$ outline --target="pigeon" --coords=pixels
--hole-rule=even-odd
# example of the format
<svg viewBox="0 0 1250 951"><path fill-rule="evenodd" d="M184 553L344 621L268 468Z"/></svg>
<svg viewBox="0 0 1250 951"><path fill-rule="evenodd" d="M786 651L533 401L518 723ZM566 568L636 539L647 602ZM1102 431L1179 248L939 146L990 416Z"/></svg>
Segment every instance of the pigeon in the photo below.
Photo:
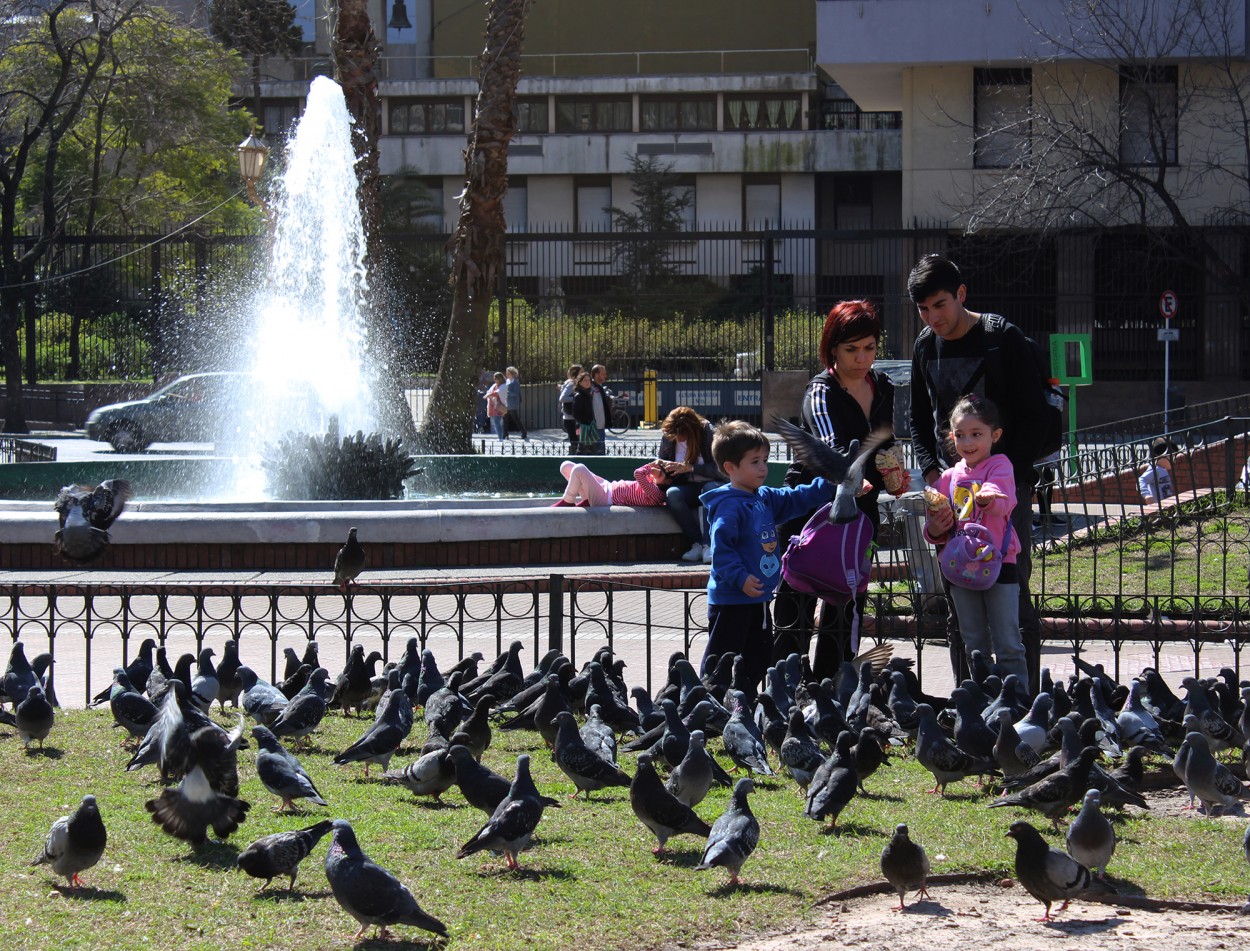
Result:
<svg viewBox="0 0 1250 951"><path fill-rule="evenodd" d="M489 718L496 699L489 693L478 694L471 715L459 725L459 731L465 734L468 740L466 744L473 753L474 757L479 760L491 743L492 733Z"/></svg>
<svg viewBox="0 0 1250 951"><path fill-rule="evenodd" d="M1247 741L1237 728L1229 723L1211 706L1204 686L1196 678L1186 677L1181 683L1187 689L1186 712L1195 715L1198 719L1198 728L1208 739L1211 753L1217 753L1231 746L1239 747Z"/></svg>
<svg viewBox="0 0 1250 951"><path fill-rule="evenodd" d="M455 781L470 806L481 810L490 816L507 795L511 785L509 781L475 759L468 748L458 744L452 744L447 751L455 770Z"/></svg>
<svg viewBox="0 0 1250 951"><path fill-rule="evenodd" d="M516 774L507 794L488 820L456 854L458 860L486 849L505 855L509 869L514 870L520 868L515 856L530 846L533 833L541 819L546 806L560 807L559 802L541 795L534 785L530 774L528 754L520 754L517 759Z"/></svg>
<svg viewBox="0 0 1250 951"><path fill-rule="evenodd" d="M144 803L145 808L166 833L198 846L207 842L207 831L210 825L219 839L226 839L245 819L251 804L235 797L238 785L236 772L232 783L221 781L221 757L233 757L242 734L242 722L240 718L240 725L228 737L224 748L218 735L225 733L216 724L196 730L191 739L191 766L177 787L167 788L157 797Z"/></svg>
<svg viewBox="0 0 1250 951"><path fill-rule="evenodd" d="M13 642L8 665L0 682L0 698L8 701L15 707L24 700L30 688L39 684L38 678L25 654L24 644L20 640Z"/></svg>
<svg viewBox="0 0 1250 951"><path fill-rule="evenodd" d="M241 665L237 672L242 688L241 704L246 713L262 725L269 726L279 717L290 701L279 689L259 678L255 671L245 665Z"/></svg>
<svg viewBox="0 0 1250 951"><path fill-rule="evenodd" d="M1174 751L1164 741L1159 724L1143 705L1142 698L1145 688L1141 680L1135 678L1130 685L1127 703L1115 718L1123 747L1144 746L1164 756L1174 756Z"/></svg>
<svg viewBox="0 0 1250 951"><path fill-rule="evenodd" d="M296 757L285 749L269 729L262 725L252 727L252 736L257 740L256 770L258 778L267 790L282 800L276 811L282 812L292 808L295 799L306 799L318 805L327 805L305 770Z"/></svg>
<svg viewBox="0 0 1250 951"><path fill-rule="evenodd" d="M630 785L629 800L635 814L654 834L659 845L652 852L657 855L665 853L667 840L674 835L689 834L707 837L711 831L710 827L694 812L690 805L677 797L664 786L654 768L651 754L643 753L638 756L636 773Z"/></svg>
<svg viewBox="0 0 1250 951"><path fill-rule="evenodd" d="M670 775L664 786L667 791L687 806L693 807L705 798L714 780L711 759L705 748L705 737L702 730L692 731L686 755Z"/></svg>
<svg viewBox="0 0 1250 951"><path fill-rule="evenodd" d="M217 664L216 671L219 684L217 698L220 710L224 713L226 700L230 700L232 706L238 707L238 699L243 687L238 671L241 664L238 652L239 645L237 640L227 639L223 647L223 654L221 662Z"/></svg>
<svg viewBox="0 0 1250 951"><path fill-rule="evenodd" d="M14 723L28 753L32 741L38 741L41 751L44 746L44 741L51 731L55 720L54 708L47 699L41 686L36 685L30 687L22 701L16 705L13 717Z"/></svg>
<svg viewBox="0 0 1250 951"><path fill-rule="evenodd" d="M1050 713L1054 702L1052 696L1046 693L1039 693L1034 699L1028 714L1013 724L1021 740L1031 746L1035 752L1040 753L1046 747Z"/></svg>
<svg viewBox="0 0 1250 951"><path fill-rule="evenodd" d="M370 860L360 847L351 824L345 819L335 819L333 823L332 841L324 862L326 876L335 899L344 910L362 925L355 937L360 938L369 925L379 926L378 938L388 937L387 927L396 924L411 925L444 937L448 935L445 925L421 909L411 892L391 873Z"/></svg>
<svg viewBox="0 0 1250 951"><path fill-rule="evenodd" d="M983 775L995 770L994 764L989 760L973 757L950 742L940 728L932 708L927 704L918 704L917 709L919 723L915 751L916 759L935 777L935 787L930 792L944 796L946 784L973 775Z"/></svg>
<svg viewBox="0 0 1250 951"><path fill-rule="evenodd" d="M346 592L365 568L366 560L366 552L357 540L357 528L353 527L349 529L346 542L336 555L334 566L334 576L333 583L339 587L341 591Z"/></svg>
<svg viewBox="0 0 1250 951"><path fill-rule="evenodd" d="M1116 837L1110 821L1099 811L1100 795L1097 789L1090 789L1085 793L1081 810L1067 828L1066 839L1069 854L1080 863L1092 871L1097 870L1098 878L1105 880L1105 868L1115 850Z"/></svg>
<svg viewBox="0 0 1250 951"><path fill-rule="evenodd" d="M1048 845L1039 832L1029 822L1017 821L1012 823L1006 836L1016 839L1015 869L1018 880L1031 895L1044 904L1046 911L1041 921L1052 921L1051 908L1054 901L1062 899L1064 904L1057 910L1064 911L1070 899L1088 890L1110 892L1110 887L1098 882L1087 868L1068 854Z"/></svg>
<svg viewBox="0 0 1250 951"><path fill-rule="evenodd" d="M300 663L291 675L278 682L275 686L287 700L293 699L306 685L315 667Z"/></svg>
<svg viewBox="0 0 1250 951"><path fill-rule="evenodd" d="M190 751L190 737L193 731L201 728L211 722L189 699L189 689L177 678L168 681L166 691L158 706L159 712L157 719L148 730L126 767L126 771L133 771L153 763L158 765L162 782L177 781L185 775Z"/></svg>
<svg viewBox="0 0 1250 951"><path fill-rule="evenodd" d="M470 702L474 702L479 693L491 693L499 701L508 700L521 690L524 682L524 675L519 658L520 653L524 646L521 641L517 640L511 643L506 653L501 656L502 664L498 670L485 677L480 677L464 685L462 689L465 696Z"/></svg>
<svg viewBox="0 0 1250 951"><path fill-rule="evenodd" d="M826 479L838 487L829 514L830 523L850 523L859 513L856 498L862 488L864 467L868 460L892 438L892 430L884 427L873 431L863 442L852 440L845 454L839 452L817 437L780 417L773 417L774 428L789 445L797 461L807 470Z"/></svg>
<svg viewBox="0 0 1250 951"><path fill-rule="evenodd" d="M1125 758L1121 765L1110 771L1109 776L1125 789L1135 793L1140 792L1143 787L1144 777L1144 769L1143 760L1151 751L1143 746L1134 746L1125 754Z"/></svg>
<svg viewBox="0 0 1250 951"><path fill-rule="evenodd" d="M441 748L423 754L416 760L399 770L386 770L384 774L385 778L405 786L416 796L431 796L437 802L441 802L441 795L456 783L456 771L448 752L448 748Z"/></svg>
<svg viewBox="0 0 1250 951"><path fill-rule="evenodd" d="M858 740L854 745L851 752L859 791L865 794L864 780L870 776L887 761L884 749L886 739L875 727L863 727Z"/></svg>
<svg viewBox="0 0 1250 951"><path fill-rule="evenodd" d="M290 736L298 741L308 736L319 725L327 710L327 706L324 696L325 684L328 678L328 672L323 668L318 667L313 671L304 687L291 700L280 716L273 722L270 728L276 737Z"/></svg>
<svg viewBox="0 0 1250 951"><path fill-rule="evenodd" d="M201 650L196 661L197 669L194 677L191 682L191 697L194 703L206 712L217 698L220 686L220 682L211 659L215 652L213 648L207 647Z"/></svg>
<svg viewBox="0 0 1250 951"><path fill-rule="evenodd" d="M750 715L746 695L741 690L732 690L729 695L734 710L722 733L722 742L724 750L736 766L763 775L774 775L767 761L767 749L762 733Z"/></svg>
<svg viewBox="0 0 1250 951"><path fill-rule="evenodd" d="M334 758L335 765L345 765L355 762L363 762L366 778L371 763L378 763L386 771L392 757L409 734L413 724L413 713L409 699L402 689L388 691L380 704L375 719L362 736Z"/></svg>
<svg viewBox="0 0 1250 951"><path fill-rule="evenodd" d="M445 684L428 696L425 701L424 719L434 732L449 736L472 712L473 706L461 692L461 684L462 678L460 674L452 674Z"/></svg>
<svg viewBox="0 0 1250 951"><path fill-rule="evenodd" d="M972 756L983 759L991 759L998 736L977 711L968 692L962 688L955 688L951 693L950 697L956 712L954 731L954 741L959 748ZM999 716L996 712L992 722L997 722ZM1006 710L1010 713L1010 707L1000 707L999 710Z"/></svg>
<svg viewBox="0 0 1250 951"><path fill-rule="evenodd" d="M630 787L630 778L619 768L605 761L585 745L579 733L572 712L562 711L557 717L558 730L554 748L556 764L574 784L576 789L570 798L575 798L583 792L588 793L609 786Z"/></svg>
<svg viewBox="0 0 1250 951"><path fill-rule="evenodd" d="M993 758L1006 778L1015 777L1040 763L1040 757L1033 747L1021 739L1012 721L1012 714L1010 710L1000 709L998 713L998 735L993 748Z"/></svg>
<svg viewBox="0 0 1250 951"><path fill-rule="evenodd" d="M105 480L95 488L78 485L65 486L59 492L54 503L59 526L54 535L53 551L72 563L85 564L95 561L105 552L110 542L108 530L120 515L133 492L130 483L122 479Z"/></svg>
<svg viewBox="0 0 1250 951"><path fill-rule="evenodd" d="M1089 788L1091 768L1100 751L1094 747L1085 747L1074 762L1028 787L1000 798L989 804L989 808L1013 805L1035 810L1050 818L1057 831L1059 827L1059 821L1083 795L1083 791Z"/></svg>
<svg viewBox="0 0 1250 951"><path fill-rule="evenodd" d="M107 834L95 797L91 795L84 795L73 816L62 816L51 826L41 851L31 862L32 866L51 863L54 873L66 877L71 888L82 887L80 873L96 865L104 852L107 840Z"/></svg>
<svg viewBox="0 0 1250 951"><path fill-rule="evenodd" d="M142 641L138 654L130 663L125 665L124 670L129 682L135 690L141 694L147 690L148 679L154 669L153 654L156 648L156 641L151 638L147 638ZM109 701L111 694L111 686L102 691L92 698L90 705L95 706Z"/></svg>
<svg viewBox="0 0 1250 951"><path fill-rule="evenodd" d="M1250 791L1232 772L1229 768L1214 758L1206 735L1195 731L1187 734L1182 745L1188 752L1183 779L1192 799L1196 797L1202 804L1205 814L1209 816L1233 806L1240 799L1250 799Z"/></svg>
<svg viewBox="0 0 1250 951"><path fill-rule="evenodd" d="M236 865L251 877L266 879L261 891L269 887L274 877L290 875L289 891L293 891L299 863L310 854L327 832L333 828L333 820L322 820L314 825L298 830L280 832L264 836L248 845L237 857Z"/></svg>
<svg viewBox="0 0 1250 951"><path fill-rule="evenodd" d="M788 730L779 752L781 761L801 788L806 791L812 780L813 775L823 762L825 758L814 738L809 731L801 711L795 709L790 711Z"/></svg>
<svg viewBox="0 0 1250 951"><path fill-rule="evenodd" d="M926 881L930 871L930 862L924 848L910 839L907 824L898 824L891 840L884 848L881 854L880 867L884 877L899 895L899 904L896 910L905 910L904 897L906 892L918 890L919 895L927 899Z"/></svg>
<svg viewBox="0 0 1250 951"><path fill-rule="evenodd" d="M695 866L695 870L703 870L718 866L726 867L730 871L729 886L738 885L741 868L758 844L760 829L759 824L750 807L748 798L754 787L751 778L741 778L736 783L725 811L713 824L699 864Z"/></svg>
<svg viewBox="0 0 1250 951"><path fill-rule="evenodd" d="M820 765L813 775L808 790L804 815L816 821L830 820L830 828L836 828L838 816L855 795L859 783L855 769L852 748L855 738L851 731L844 731L838 738L834 753Z"/></svg>
<svg viewBox="0 0 1250 951"><path fill-rule="evenodd" d="M617 765L617 746L616 733L602 718L600 704L593 704L590 708L587 718L580 728L579 732L585 745L611 765Z"/></svg>
<svg viewBox="0 0 1250 951"><path fill-rule="evenodd" d="M126 730L133 738L143 738L159 715L157 708L148 698L136 691L123 668L114 668L114 680L110 688L109 697L110 710L116 724Z"/></svg>
<svg viewBox="0 0 1250 951"><path fill-rule="evenodd" d="M352 649L346 664L336 681L327 705L334 707L339 707L346 716L352 707L359 713L364 702L372 691L371 681L376 667L377 660L381 660L381 653L374 651L366 658L362 644L356 644Z"/></svg>

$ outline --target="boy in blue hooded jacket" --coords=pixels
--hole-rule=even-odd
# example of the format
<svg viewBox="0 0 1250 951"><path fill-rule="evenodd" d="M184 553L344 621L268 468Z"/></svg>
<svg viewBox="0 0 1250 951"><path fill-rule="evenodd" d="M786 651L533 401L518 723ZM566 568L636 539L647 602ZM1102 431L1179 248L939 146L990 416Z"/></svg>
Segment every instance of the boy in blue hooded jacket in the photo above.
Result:
<svg viewBox="0 0 1250 951"><path fill-rule="evenodd" d="M806 514L832 498L835 487L819 476L809 485L777 489L763 485L768 477L769 439L760 429L740 420L718 425L711 445L714 460L731 482L704 492L701 497L710 525L712 557L708 588L709 639L701 666L701 673L710 654L742 653L752 684L758 684L766 671L771 654L773 637L769 604L781 579L781 557L776 524Z"/></svg>

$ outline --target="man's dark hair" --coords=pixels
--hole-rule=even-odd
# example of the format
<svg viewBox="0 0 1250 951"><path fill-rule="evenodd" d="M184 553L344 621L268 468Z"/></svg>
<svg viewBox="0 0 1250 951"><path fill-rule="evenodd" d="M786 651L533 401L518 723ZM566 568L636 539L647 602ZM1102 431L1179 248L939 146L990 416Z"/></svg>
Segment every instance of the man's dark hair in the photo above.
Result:
<svg viewBox="0 0 1250 951"><path fill-rule="evenodd" d="M921 258L909 274L907 285L910 299L915 305L945 290L954 297L964 282L958 268L954 263L938 254L928 254Z"/></svg>
<svg viewBox="0 0 1250 951"><path fill-rule="evenodd" d="M752 450L759 448L768 449L770 444L766 435L756 427L744 421L736 420L722 423L715 428L712 446L713 460L722 468L727 463L739 464L745 455Z"/></svg>

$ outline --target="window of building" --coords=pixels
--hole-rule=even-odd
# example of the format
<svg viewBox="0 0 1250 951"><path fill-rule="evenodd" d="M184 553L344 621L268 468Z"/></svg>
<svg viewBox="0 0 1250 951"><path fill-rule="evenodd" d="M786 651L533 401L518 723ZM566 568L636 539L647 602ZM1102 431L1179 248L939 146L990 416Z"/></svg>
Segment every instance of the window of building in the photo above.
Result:
<svg viewBox="0 0 1250 951"><path fill-rule="evenodd" d="M607 210L612 204L611 187L608 177L579 177L575 182L575 213L578 232L589 233L605 233L611 231L612 219L611 213Z"/></svg>
<svg viewBox="0 0 1250 951"><path fill-rule="evenodd" d="M1127 164L1144 165L1175 164L1177 160L1177 68L1173 66L1120 67L1120 160Z"/></svg>
<svg viewBox="0 0 1250 951"><path fill-rule="evenodd" d="M1030 150L1031 69L979 68L974 70L974 168L1003 168L1028 155Z"/></svg>
<svg viewBox="0 0 1250 951"><path fill-rule="evenodd" d="M298 99L268 99L263 101L262 112L262 121L264 134L268 137L275 139L283 139L291 133L294 124L302 113L303 103Z"/></svg>
<svg viewBox="0 0 1250 951"><path fill-rule="evenodd" d="M548 102L546 97L540 98L526 98L518 99L516 103L517 133L544 134L548 132Z"/></svg>
<svg viewBox="0 0 1250 951"><path fill-rule="evenodd" d="M640 131L716 131L716 101L714 96L677 98L661 97L640 97Z"/></svg>
<svg viewBox="0 0 1250 951"><path fill-rule="evenodd" d="M409 207L408 217L410 226L417 231L433 233L441 233L446 230L444 212L444 185L442 177L413 177L409 179L414 187L402 190L401 195L408 201Z"/></svg>
<svg viewBox="0 0 1250 951"><path fill-rule="evenodd" d="M631 99L588 99L556 98L556 132L561 133L592 132L628 132L633 130Z"/></svg>
<svg viewBox="0 0 1250 951"><path fill-rule="evenodd" d="M743 206L743 227L748 230L761 230L781 227L781 188L779 176L752 176L744 179Z"/></svg>
<svg viewBox="0 0 1250 951"><path fill-rule="evenodd" d="M450 99L424 100L404 99L391 100L389 104L389 133L398 135L441 134L464 134L466 130L464 100L460 98Z"/></svg>
<svg viewBox="0 0 1250 951"><path fill-rule="evenodd" d="M672 189L673 196L686 202L681 212L681 230L692 231L697 229L696 189L694 176L680 175L682 176L673 176L675 180Z"/></svg>
<svg viewBox="0 0 1250 951"><path fill-rule="evenodd" d="M785 130L800 129L802 124L801 111L801 93L788 94L758 95L742 95L724 96L724 129L729 130Z"/></svg>
<svg viewBox="0 0 1250 951"><path fill-rule="evenodd" d="M503 201L503 209L508 233L519 233L528 231L528 203L527 180L526 176L510 176L508 180L508 188Z"/></svg>

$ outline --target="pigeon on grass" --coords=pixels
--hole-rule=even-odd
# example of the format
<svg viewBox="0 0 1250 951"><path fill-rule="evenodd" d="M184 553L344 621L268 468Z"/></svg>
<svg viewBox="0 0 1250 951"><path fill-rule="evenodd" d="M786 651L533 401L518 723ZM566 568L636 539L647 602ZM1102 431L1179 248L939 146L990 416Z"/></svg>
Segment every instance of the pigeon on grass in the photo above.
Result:
<svg viewBox="0 0 1250 951"><path fill-rule="evenodd" d="M880 864L883 875L899 895L899 904L895 910L905 910L904 896L907 891L918 891L919 895L927 899L926 882L930 869L930 862L924 848L910 839L907 824L898 824L891 840L884 848L881 854Z"/></svg>
<svg viewBox="0 0 1250 951"><path fill-rule="evenodd" d="M452 744L447 751L455 770L455 781L470 806L482 810L489 817L508 794L511 784L508 780L474 759L471 751L463 745Z"/></svg>
<svg viewBox="0 0 1250 951"><path fill-rule="evenodd" d="M1090 789L1085 793L1081 811L1068 827L1066 837L1069 854L1092 871L1097 870L1097 878L1106 879L1105 868L1116 848L1116 835L1110 822L1100 811L1100 795L1097 789Z"/></svg>
<svg viewBox="0 0 1250 951"><path fill-rule="evenodd" d="M22 701L18 703L14 712L13 721L28 753L31 742L37 741L42 751L44 741L50 733L55 721L55 713L52 705L46 697L42 688L37 685L31 687Z"/></svg>
<svg viewBox="0 0 1250 951"><path fill-rule="evenodd" d="M516 773L507 795L499 804L488 820L456 854L458 860L484 850L505 855L509 869L515 870L519 868L515 855L530 847L533 832L541 820L545 806L561 807L558 801L540 794L532 781L529 768L530 758L528 754L521 754L517 756Z"/></svg>
<svg viewBox="0 0 1250 951"><path fill-rule="evenodd" d="M276 811L283 812L292 808L295 799L305 799L319 805L327 805L304 768L294 755L285 749L269 729L258 724L250 731L257 742L256 769L257 776L268 791L277 796L282 800Z"/></svg>
<svg viewBox="0 0 1250 951"><path fill-rule="evenodd" d="M587 793L610 786L630 787L630 777L587 747L579 732L571 712L563 711L557 715L558 730L555 743L555 763L575 785L575 791L570 798L576 798L583 792Z"/></svg>
<svg viewBox="0 0 1250 951"><path fill-rule="evenodd" d="M74 815L61 817L51 826L41 851L31 862L32 867L51 863L54 873L66 877L71 888L84 886L79 873L96 865L103 854L107 840L107 833L94 795L84 795Z"/></svg>
<svg viewBox="0 0 1250 951"><path fill-rule="evenodd" d="M412 893L398 878L369 859L359 845L351 825L347 820L337 819L333 821L333 836L324 864L326 876L335 899L344 910L362 925L355 937L360 939L369 925L378 926L378 938L388 937L388 926L398 924L411 925L444 937L448 935L445 925L421 909Z"/></svg>
<svg viewBox="0 0 1250 951"><path fill-rule="evenodd" d="M1048 845L1036 828L1024 821L1015 821L1005 835L1016 840L1015 870L1017 878L1025 889L1045 906L1045 915L1038 921L1052 921L1051 906L1057 899L1063 902L1058 911L1066 910L1070 899L1086 892L1114 893L1114 889L1096 879L1088 869L1070 855Z"/></svg>
<svg viewBox="0 0 1250 951"><path fill-rule="evenodd" d="M665 788L654 768L651 754L643 753L638 757L636 773L630 785L630 802L636 816L656 837L658 844L652 853L658 856L666 852L666 843L672 835L689 834L707 837L710 833L710 827L684 802L679 799Z"/></svg>
<svg viewBox="0 0 1250 951"><path fill-rule="evenodd" d="M754 787L751 778L742 778L737 781L726 809L712 826L708 841L696 870L703 870L718 866L724 867L731 873L727 885L732 886L738 885L741 868L758 844L760 831L759 823L751 810L748 798Z"/></svg>
<svg viewBox="0 0 1250 951"><path fill-rule="evenodd" d="M311 853L323 836L333 828L333 820L324 820L303 829L280 832L264 836L249 845L237 856L236 866L252 877L266 879L261 891L268 888L274 877L290 875L289 891L293 891L299 863Z"/></svg>
<svg viewBox="0 0 1250 951"><path fill-rule="evenodd" d="M58 529L54 535L53 552L76 564L87 564L101 557L111 541L108 530L122 512L126 502L132 495L131 485L124 479L105 480L97 487L76 485L64 486L53 503L58 516Z"/></svg>

